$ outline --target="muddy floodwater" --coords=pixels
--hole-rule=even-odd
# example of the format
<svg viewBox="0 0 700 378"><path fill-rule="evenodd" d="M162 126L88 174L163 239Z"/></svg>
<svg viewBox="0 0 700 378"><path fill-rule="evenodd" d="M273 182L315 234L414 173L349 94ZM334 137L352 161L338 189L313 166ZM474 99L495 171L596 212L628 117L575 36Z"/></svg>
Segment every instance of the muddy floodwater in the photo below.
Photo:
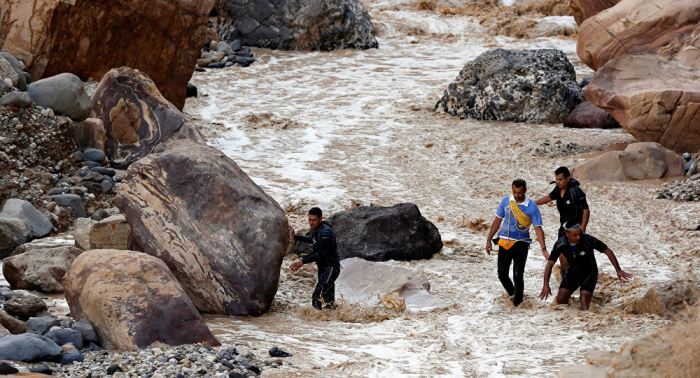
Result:
<svg viewBox="0 0 700 378"><path fill-rule="evenodd" d="M520 309L511 307L496 275L496 255L485 255L486 231L468 223L493 222L495 208L516 177L527 180L529 197L536 199L552 191L553 170L635 141L625 130L579 130L563 128L561 124L533 124L478 121L434 113L435 102L466 63L491 48L525 49L556 48L568 54L580 79L593 73L575 57L575 38L514 39L488 36L476 19L415 10L401 1L365 1L377 31L380 48L366 51L288 52L253 49L257 62L248 68L234 67L195 74L193 79L201 97L188 99L184 112L200 127L210 143L232 158L288 212L290 223L303 232L306 209L318 205L328 213L351 208L354 203L382 205L410 202L417 204L423 215L437 225L446 247L430 260L395 263L418 272L431 283L431 293L455 303L448 309L415 313L389 311L381 316L371 315L384 309L368 307L340 320L335 315L314 315L309 309L315 267L306 266L295 276L286 268L293 258L285 259L280 286L271 312L257 318L208 316L206 320L221 342L250 342L263 357L273 345L294 354L282 368L263 370L263 377L419 376L482 377L556 377L560 366L585 363L585 353L590 350L613 350L635 337L675 323L657 315L633 315L623 308L655 284L692 276L697 273L699 237L692 230L700 223L698 204L653 199L662 182L603 183L583 182L592 213L587 232L606 242L617 255L623 269L636 277L631 282L616 282L614 270L603 254L596 255L601 273L590 313L579 312L575 299L569 306L551 306L551 300L539 301L545 261L536 242L530 252L525 273L525 301ZM557 208L552 204L541 207L548 248L553 245L558 226ZM560 280L553 278L550 286L555 293Z"/></svg>

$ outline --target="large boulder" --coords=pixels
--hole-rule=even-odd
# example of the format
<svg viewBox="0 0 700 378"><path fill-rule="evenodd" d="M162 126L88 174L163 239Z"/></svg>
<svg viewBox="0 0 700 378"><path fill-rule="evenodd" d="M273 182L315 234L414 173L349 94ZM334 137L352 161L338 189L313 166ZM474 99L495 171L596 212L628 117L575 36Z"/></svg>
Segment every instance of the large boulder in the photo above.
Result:
<svg viewBox="0 0 700 378"><path fill-rule="evenodd" d="M401 260L428 259L434 254L440 251L443 246L440 235L436 227L422 216L417 206L410 203L403 203L388 207L358 207L350 211L337 212L328 219L336 234L338 253L341 259L357 257L372 261Z"/></svg>
<svg viewBox="0 0 700 378"><path fill-rule="evenodd" d="M348 48L365 49L378 47L368 12L357 0L283 0L279 1L257 0L216 0L216 8L223 23L219 26L219 34L223 40L230 42L240 40L243 45L286 50L321 50L325 51Z"/></svg>
<svg viewBox="0 0 700 378"><path fill-rule="evenodd" d="M203 139L196 127L186 121L184 114L163 97L155 84L145 72L125 67L109 70L101 80L92 98L93 117L103 121L107 136L105 150L114 168L125 169L133 162L152 152L157 145L177 138L189 138L204 144Z"/></svg>
<svg viewBox="0 0 700 378"><path fill-rule="evenodd" d="M131 224L134 247L165 261L199 310L206 313L237 315L257 315L269 309L278 287L279 271L288 243L286 215L277 202L265 193L229 158L217 149L185 140L178 140L168 144L164 152L146 156L131 166L122 180L121 189L113 201Z"/></svg>
<svg viewBox="0 0 700 378"><path fill-rule="evenodd" d="M563 127L574 128L594 128L603 129L620 128L619 124L610 113L594 105L587 101L584 101L578 105L570 115L566 119L563 123Z"/></svg>
<svg viewBox="0 0 700 378"><path fill-rule="evenodd" d="M0 325L9 331L13 334L21 334L27 332L26 323L10 315L4 311L0 309Z"/></svg>
<svg viewBox="0 0 700 378"><path fill-rule="evenodd" d="M436 104L436 111L440 113L444 112L463 118L469 117L481 120L495 120L515 122L544 123L561 123L584 98L576 80L574 68L562 51L550 49L538 50L506 50L498 48L484 53L465 65L454 82L449 85L443 96Z"/></svg>
<svg viewBox="0 0 700 378"><path fill-rule="evenodd" d="M45 302L38 296L27 292L21 295L17 295L10 297L3 307L10 314L26 318L32 317L38 313L47 310L48 308Z"/></svg>
<svg viewBox="0 0 700 378"><path fill-rule="evenodd" d="M129 251L107 250L92 250L84 253L76 259L64 278L65 295L72 315L77 320L87 319L99 336L103 347L113 349L130 350L169 345L173 346L200 342L214 346L220 345L207 327L203 319L163 261L143 253Z"/></svg>
<svg viewBox="0 0 700 378"><path fill-rule="evenodd" d="M693 0L625 0L610 8L601 12L581 23L577 46L577 53L581 60L593 70L597 70L613 59L624 55L650 51L668 44L676 33L689 33L700 20L700 2Z"/></svg>
<svg viewBox="0 0 700 378"><path fill-rule="evenodd" d="M337 295L342 296L344 300L350 303L376 302L380 301L385 297L394 293L398 294L398 298L403 301L409 311L418 311L449 307L451 303L429 293L430 283L412 270L387 263L366 261L360 258L348 258L341 262L342 268L336 282Z"/></svg>
<svg viewBox="0 0 700 378"><path fill-rule="evenodd" d="M5 278L10 284L13 289L37 290L42 292L51 293L63 292L64 289L61 283L65 273L70 267L74 259L78 257L83 251L77 248L68 246L62 247L43 249L36 249L23 254L6 258L3 263L2 272Z"/></svg>
<svg viewBox="0 0 700 378"><path fill-rule="evenodd" d="M27 87L27 91L37 105L51 109L55 112L67 116L75 121L84 121L90 114L91 103L90 97L85 90L83 83L80 78L73 74L69 73L61 73L32 83Z"/></svg>
<svg viewBox="0 0 700 378"><path fill-rule="evenodd" d="M700 28L696 28L693 34L694 38L683 43L679 40L675 45L659 50L657 54L649 53L621 56L610 61L593 75L591 83L584 88L585 97L595 105L609 112L619 123L639 141L646 142L657 142L677 152L695 152L700 146L700 90L695 83L700 80Z"/></svg>
<svg viewBox="0 0 700 378"><path fill-rule="evenodd" d="M106 134L105 128L102 120L95 118L88 118L83 121L70 125L70 131L76 143L77 147L82 150L87 149L96 149L104 151L105 148Z"/></svg>
<svg viewBox="0 0 700 378"><path fill-rule="evenodd" d="M89 237L90 249L109 249L126 250L128 243L128 237L130 233L130 227L124 215L118 214L104 219L94 224L89 233Z"/></svg>
<svg viewBox="0 0 700 378"><path fill-rule="evenodd" d="M52 222L30 203L26 201L18 199L8 199L4 205L0 217L0 258L8 256L17 246L26 242L34 238L45 236L50 233L53 227Z"/></svg>
<svg viewBox="0 0 700 378"><path fill-rule="evenodd" d="M108 2L87 0L60 1L52 0L6 0L0 10L0 40L4 40L2 48L14 55L21 55L34 78L47 77L68 71L85 80L90 77L97 81L112 68L127 65L144 71L153 79L165 97L179 109L184 106L186 86L192 76L207 27L207 20L216 0L187 1L183 0L155 0L146 2L139 0L120 0Z"/></svg>
<svg viewBox="0 0 700 378"><path fill-rule="evenodd" d="M680 176L684 174L684 161L681 157L657 143L632 143L623 151L611 151L592 159L575 165L571 170L572 176L580 180L597 181L620 181L654 179Z"/></svg>
<svg viewBox="0 0 700 378"><path fill-rule="evenodd" d="M13 335L0 338L0 360L9 360L29 362L53 360L59 357L64 350L50 339L44 336L31 333L26 333L19 335Z"/></svg>
<svg viewBox="0 0 700 378"><path fill-rule="evenodd" d="M577 24L580 25L587 19L594 16L600 12L613 6L620 2L622 0L569 0L569 5Z"/></svg>

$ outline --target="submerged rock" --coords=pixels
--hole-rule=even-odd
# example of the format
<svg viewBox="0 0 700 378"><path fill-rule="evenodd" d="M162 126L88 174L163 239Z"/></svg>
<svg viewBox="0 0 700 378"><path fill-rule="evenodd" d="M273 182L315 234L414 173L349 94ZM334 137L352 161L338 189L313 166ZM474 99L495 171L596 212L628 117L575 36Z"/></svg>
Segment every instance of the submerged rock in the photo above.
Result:
<svg viewBox="0 0 700 378"><path fill-rule="evenodd" d="M481 120L495 120L515 122L544 123L561 123L584 98L583 94L576 81L574 68L562 51L550 49L540 50L506 50L498 48L484 53L465 65L454 82L449 85L443 96L437 103L435 108L438 113L446 113L463 118L469 117Z"/></svg>

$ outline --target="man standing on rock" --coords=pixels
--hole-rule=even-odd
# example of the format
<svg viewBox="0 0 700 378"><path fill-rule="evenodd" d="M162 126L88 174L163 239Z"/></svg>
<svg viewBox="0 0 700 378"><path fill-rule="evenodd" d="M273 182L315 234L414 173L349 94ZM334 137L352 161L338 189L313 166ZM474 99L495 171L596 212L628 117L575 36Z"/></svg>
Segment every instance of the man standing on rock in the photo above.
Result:
<svg viewBox="0 0 700 378"><path fill-rule="evenodd" d="M500 203L496 212L496 217L492 225L487 240L486 251L490 256L492 249L491 240L501 224L503 219L507 217L507 222L494 242L499 245L498 262L498 276L503 286L510 296L514 296L513 303L516 307L522 302L524 289L523 275L531 241L529 230L530 226L534 226L539 244L542 248L542 253L546 260L550 256L545 246L541 215L536 204L526 196L526 182L521 179L515 179L512 184L512 195L504 197ZM510 263L513 263L513 284L509 276Z"/></svg>
<svg viewBox="0 0 700 378"><path fill-rule="evenodd" d="M557 297L557 304L567 304L572 293L580 287L580 302L581 310L585 311L589 309L591 298L597 282L598 274L598 269L593 251L596 250L607 255L617 273L618 278L628 280L632 275L622 271L614 254L604 243L592 236L584 233L581 226L572 220L562 226L566 233L557 240L545 268L544 279L544 285L540 296L541 300L547 299L551 292L549 284L552 268L560 255L564 255L570 264L562 279Z"/></svg>
<svg viewBox="0 0 700 378"><path fill-rule="evenodd" d="M562 166L555 170L556 186L550 194L539 199L535 203L539 206L544 205L555 199L560 216L560 227L558 233L558 238L561 238L565 232L563 225L567 222L571 221L580 225L581 229L585 234L590 215L590 211L586 199L586 195L582 190L579 182L575 179L570 177L570 170L566 167ZM569 266L565 256L561 255L560 260L562 272L566 272Z"/></svg>
<svg viewBox="0 0 700 378"><path fill-rule="evenodd" d="M336 238L331 225L327 222L322 220L322 210L317 207L309 209L308 218L309 224L312 231L311 236L307 236L295 235L294 230L290 225L291 236L295 240L311 244L313 245L313 253L299 261L294 262L290 265L290 269L295 272L305 264L316 262L318 269L318 281L312 297L312 304L316 309L321 310L324 302L327 308L335 309L335 283L340 271L340 265L337 251Z"/></svg>

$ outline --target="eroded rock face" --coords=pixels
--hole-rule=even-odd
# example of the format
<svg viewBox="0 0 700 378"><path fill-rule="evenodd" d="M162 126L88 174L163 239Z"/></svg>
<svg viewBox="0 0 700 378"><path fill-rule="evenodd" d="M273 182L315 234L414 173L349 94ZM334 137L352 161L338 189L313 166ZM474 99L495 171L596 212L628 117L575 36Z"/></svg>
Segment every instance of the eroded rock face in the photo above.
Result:
<svg viewBox="0 0 700 378"><path fill-rule="evenodd" d="M4 40L3 49L16 56L22 56L33 78L46 77L69 71L84 80L90 77L98 81L110 69L126 65L146 72L155 82L165 97L179 109L184 106L186 86L192 75L207 28L207 20L216 0L157 0L145 2L138 0L119 0L110 2L86 0L61 1L57 0L6 0L0 10L0 39Z"/></svg>
<svg viewBox="0 0 700 378"><path fill-rule="evenodd" d="M651 53L622 56L611 61L593 75L591 83L583 89L587 99L595 105L608 111L619 123L624 128L640 142L657 142L677 152L695 152L700 146L700 89L696 84L700 79L700 69Z"/></svg>
<svg viewBox="0 0 700 378"><path fill-rule="evenodd" d="M611 151L592 159L576 165L571 169L571 175L579 180L598 181L620 181L654 179L680 176L684 174L684 161L681 157L657 143L632 143L623 151Z"/></svg>
<svg viewBox="0 0 700 378"><path fill-rule="evenodd" d="M87 319L99 336L103 347L111 349L131 350L169 345L173 346L200 342L214 346L220 345L206 325L203 319L166 265L159 259L139 252L111 250L92 250L84 253L76 259L64 278L65 295L72 314L76 320Z"/></svg>
<svg viewBox="0 0 700 378"><path fill-rule="evenodd" d="M689 33L700 20L700 3L695 0L626 0L588 19L581 24L577 46L577 54L583 62L594 70L597 70L613 59L624 55L650 51L666 45L671 41L675 33Z"/></svg>
<svg viewBox="0 0 700 378"><path fill-rule="evenodd" d="M439 252L443 246L440 235L436 227L422 216L416 205L408 203L387 207L358 207L350 211L345 211L336 213L328 219L336 234L338 254L341 259L357 257L372 261L428 259L435 253Z"/></svg>
<svg viewBox="0 0 700 378"><path fill-rule="evenodd" d="M495 120L515 122L544 123L561 123L584 98L576 80L574 68L563 52L556 50L506 50L498 48L484 53L465 65L454 82L449 85L442 98L436 105L436 112L440 113L444 112L463 118L469 117L481 120Z"/></svg>
<svg viewBox="0 0 700 378"><path fill-rule="evenodd" d="M243 45L286 50L320 50L325 51L349 48L361 49L376 48L378 44L374 36L374 30L367 11L357 0L279 0L275 1L261 0L217 0L216 7L223 22L219 29L219 34L223 40L230 42L239 39Z"/></svg>
<svg viewBox="0 0 700 378"><path fill-rule="evenodd" d="M563 123L564 127L575 128L595 128L602 129L619 128L620 126L611 114L587 101L584 101L578 105L570 115L566 119Z"/></svg>
<svg viewBox="0 0 700 378"><path fill-rule="evenodd" d="M622 0L570 0L569 3L571 9L574 17L578 25L580 25L587 19L594 16L600 12L613 6L620 2Z"/></svg>
<svg viewBox="0 0 700 378"><path fill-rule="evenodd" d="M64 289L61 282L65 273L70 267L74 259L78 257L83 251L74 247L56 247L58 248L36 249L20 255L9 257L4 260L2 271L4 276L13 289L37 290L43 292L50 293L63 292Z"/></svg>
<svg viewBox="0 0 700 378"><path fill-rule="evenodd" d="M186 140L177 140L168 144L162 152L146 156L131 166L122 180L121 189L114 202L125 215L132 229L132 244L166 262L199 310L208 313L236 315L258 315L268 309L277 290L280 266L288 243L286 217L281 207L248 177L233 161L216 149Z"/></svg>
<svg viewBox="0 0 700 378"><path fill-rule="evenodd" d="M144 72L126 67L122 67L110 71L103 77L92 98L93 116L103 122L107 135L105 146L105 152L109 158L113 167L125 170L131 163L152 152L157 145L176 138L189 138L204 144L203 139L196 128L185 120L185 116L162 96L155 84Z"/></svg>

